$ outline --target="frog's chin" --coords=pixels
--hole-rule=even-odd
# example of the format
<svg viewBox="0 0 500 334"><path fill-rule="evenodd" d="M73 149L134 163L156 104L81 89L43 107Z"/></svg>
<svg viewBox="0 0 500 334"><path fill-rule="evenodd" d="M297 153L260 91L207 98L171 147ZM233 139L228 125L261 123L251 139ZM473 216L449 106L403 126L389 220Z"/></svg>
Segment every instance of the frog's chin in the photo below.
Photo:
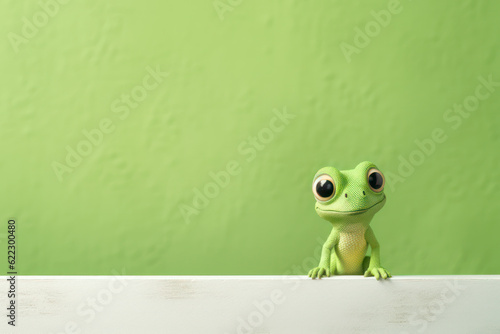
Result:
<svg viewBox="0 0 500 334"><path fill-rule="evenodd" d="M358 216L372 216L380 210L384 206L386 199L385 194L382 200L367 208L351 211L326 210L316 207L317 212L320 217L327 220L337 219L341 219L343 217Z"/></svg>

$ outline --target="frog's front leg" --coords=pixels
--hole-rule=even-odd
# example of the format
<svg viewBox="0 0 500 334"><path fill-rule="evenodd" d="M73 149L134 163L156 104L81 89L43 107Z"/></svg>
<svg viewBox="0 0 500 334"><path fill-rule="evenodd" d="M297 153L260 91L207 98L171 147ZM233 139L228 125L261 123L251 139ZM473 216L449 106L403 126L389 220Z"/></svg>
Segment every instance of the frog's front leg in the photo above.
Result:
<svg viewBox="0 0 500 334"><path fill-rule="evenodd" d="M380 246L377 240L371 227L369 227L365 233L365 239L371 248L371 255L368 267L363 275L366 277L370 276L374 276L378 281L381 277L385 279L392 276L389 272L381 266L380 261Z"/></svg>
<svg viewBox="0 0 500 334"><path fill-rule="evenodd" d="M314 268L310 270L308 276L314 279L319 277L319 279L323 276L329 277L334 274L333 269L331 271L331 261L333 249L337 245L338 241L338 234L336 230L332 230L328 238L324 244L322 248L322 252L320 261L319 266Z"/></svg>

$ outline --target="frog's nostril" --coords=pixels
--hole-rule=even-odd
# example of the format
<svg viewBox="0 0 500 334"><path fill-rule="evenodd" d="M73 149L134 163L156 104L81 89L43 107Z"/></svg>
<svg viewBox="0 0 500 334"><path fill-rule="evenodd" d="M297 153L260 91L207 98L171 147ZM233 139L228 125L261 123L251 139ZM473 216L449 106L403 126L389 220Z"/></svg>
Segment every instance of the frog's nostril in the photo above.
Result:
<svg viewBox="0 0 500 334"><path fill-rule="evenodd" d="M346 199L348 196L346 192L345 195Z"/></svg>
<svg viewBox="0 0 500 334"><path fill-rule="evenodd" d="M363 195L366 195L365 191L363 191Z"/></svg>

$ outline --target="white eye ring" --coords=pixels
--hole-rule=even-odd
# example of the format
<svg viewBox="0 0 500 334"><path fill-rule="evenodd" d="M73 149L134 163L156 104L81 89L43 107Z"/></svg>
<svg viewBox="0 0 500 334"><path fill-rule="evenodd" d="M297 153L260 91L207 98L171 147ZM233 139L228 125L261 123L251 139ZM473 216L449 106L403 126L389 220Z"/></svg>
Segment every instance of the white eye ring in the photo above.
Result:
<svg viewBox="0 0 500 334"><path fill-rule="evenodd" d="M312 190L315 197L318 201L324 202L329 200L335 196L336 190L335 182L331 176L327 174L322 174L315 179L312 186Z"/></svg>
<svg viewBox="0 0 500 334"><path fill-rule="evenodd" d="M385 184L385 178L382 172L376 168L372 168L368 171L367 176L367 181L369 186L371 190L377 193L381 192L384 188Z"/></svg>

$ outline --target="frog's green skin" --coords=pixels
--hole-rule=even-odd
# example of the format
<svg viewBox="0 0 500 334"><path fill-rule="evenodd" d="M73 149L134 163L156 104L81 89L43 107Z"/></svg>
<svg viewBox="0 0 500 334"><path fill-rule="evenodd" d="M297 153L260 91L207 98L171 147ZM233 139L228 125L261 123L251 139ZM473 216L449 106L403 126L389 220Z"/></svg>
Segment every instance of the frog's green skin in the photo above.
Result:
<svg viewBox="0 0 500 334"><path fill-rule="evenodd" d="M334 180L336 189L334 196L329 201L321 201L317 200L315 208L318 215L332 224L333 228L327 240L323 246L319 266L310 270L309 277L316 278L333 275L356 275L364 273L365 277L374 275L377 280L381 277L385 279L392 276L387 270L381 267L380 258L380 247L372 229L369 225L374 215L384 206L386 199L383 189L379 192L373 191L368 183L367 174L372 168L378 169L372 162L362 162L355 169L340 171L333 167L324 167L317 172L314 180L325 173ZM371 248L371 257L365 255L369 244Z"/></svg>

